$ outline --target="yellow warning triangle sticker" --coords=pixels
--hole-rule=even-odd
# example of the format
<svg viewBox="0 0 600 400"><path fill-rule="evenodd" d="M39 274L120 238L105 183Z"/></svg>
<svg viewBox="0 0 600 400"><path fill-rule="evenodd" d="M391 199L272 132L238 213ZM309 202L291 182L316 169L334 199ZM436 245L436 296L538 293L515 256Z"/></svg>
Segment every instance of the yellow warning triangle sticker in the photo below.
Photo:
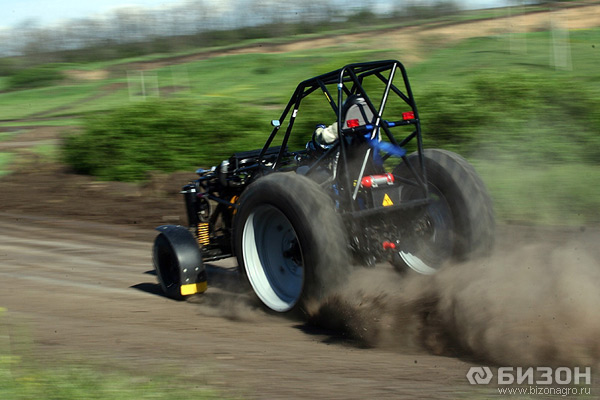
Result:
<svg viewBox="0 0 600 400"><path fill-rule="evenodd" d="M385 208L385 206L390 206L394 205L394 204L391 199L388 195L389 194L385 194L383 200L382 204Z"/></svg>

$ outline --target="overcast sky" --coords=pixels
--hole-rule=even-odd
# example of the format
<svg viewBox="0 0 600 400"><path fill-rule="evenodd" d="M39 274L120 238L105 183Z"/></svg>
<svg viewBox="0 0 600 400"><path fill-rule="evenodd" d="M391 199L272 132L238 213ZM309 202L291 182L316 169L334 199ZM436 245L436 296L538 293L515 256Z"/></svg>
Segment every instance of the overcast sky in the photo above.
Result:
<svg viewBox="0 0 600 400"><path fill-rule="evenodd" d="M42 26L46 26L59 23L71 19L98 16L112 11L120 7L133 6L139 6L149 8L164 7L184 3L184 0L0 0L0 28L11 28L26 20L34 19ZM505 6L508 0L455 0L466 8L483 8ZM220 4L231 2L235 4L235 0L208 0ZM382 5L395 1L393 0L374 0Z"/></svg>
<svg viewBox="0 0 600 400"><path fill-rule="evenodd" d="M180 3L182 1L164 0L0 0L0 27L13 27L24 20L33 19L37 20L41 25L50 25L71 19L88 17L109 12L117 8L131 5L135 5L147 7L159 7L163 5Z"/></svg>

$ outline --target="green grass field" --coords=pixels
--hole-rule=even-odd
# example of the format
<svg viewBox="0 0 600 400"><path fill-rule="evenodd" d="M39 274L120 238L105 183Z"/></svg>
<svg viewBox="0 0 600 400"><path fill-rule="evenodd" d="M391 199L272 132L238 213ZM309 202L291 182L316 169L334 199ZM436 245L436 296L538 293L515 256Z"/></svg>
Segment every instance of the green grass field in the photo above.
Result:
<svg viewBox="0 0 600 400"><path fill-rule="evenodd" d="M537 32L526 34L507 34L469 39L452 46L443 46L421 62L406 64L421 114L426 147L442 147L462 153L476 165L493 194L499 219L554 224L600 223L598 187L586 177L597 176L600 157L600 79L597 73L597 59L600 48L600 28L565 33ZM43 124L71 126L78 123L78 117L98 115L152 99L186 99L198 105L198 117L206 127L207 135L225 135L232 146L223 146L209 158L191 158L189 168L213 162L235 148L246 149L258 147L268 129L268 121L277 117L298 82L308 77L331 70L347 63L386 58L403 59L401 52L376 46L375 33L372 40L317 49L268 54L231 54L141 71L131 70L121 62L96 64L106 71L104 79L89 81L69 78L64 84L41 88L0 92L0 127ZM240 109L251 110L262 124L239 133L236 119ZM92 65L66 65L65 70L76 68L94 72ZM2 163L7 166L10 155L3 155Z"/></svg>
<svg viewBox="0 0 600 400"><path fill-rule="evenodd" d="M105 400L172 399L191 400L222 399L227 397L199 382L191 382L181 377L181 372L168 367L162 372L137 374L123 367L107 366L100 361L94 361L88 358L76 360L51 361L51 366L29 356L36 353L33 342L26 326L17 324L5 308L0 307L0 398L8 400L29 400L33 399L46 400L84 399Z"/></svg>
<svg viewBox="0 0 600 400"><path fill-rule="evenodd" d="M0 357L0 398L14 400L24 400L37 399L41 400L80 399L111 400L172 399L188 400L224 399L216 391L183 382L178 382L171 374L163 376L135 376L124 371L98 372L101 368L96 366L74 367L69 364L62 366L53 365L51 369L21 366L17 358L11 357Z"/></svg>

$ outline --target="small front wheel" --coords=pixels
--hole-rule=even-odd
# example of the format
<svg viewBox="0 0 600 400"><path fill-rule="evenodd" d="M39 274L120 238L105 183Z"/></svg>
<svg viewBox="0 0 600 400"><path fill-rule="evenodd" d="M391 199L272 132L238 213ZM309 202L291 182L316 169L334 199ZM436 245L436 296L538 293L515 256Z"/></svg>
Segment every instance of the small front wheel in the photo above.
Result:
<svg viewBox="0 0 600 400"><path fill-rule="evenodd" d="M194 236L184 227L176 225L164 225L156 228L161 233L156 237L153 247L153 261L158 280L166 296L178 300L183 300L194 294L204 292L207 287L207 280L201 252Z"/></svg>

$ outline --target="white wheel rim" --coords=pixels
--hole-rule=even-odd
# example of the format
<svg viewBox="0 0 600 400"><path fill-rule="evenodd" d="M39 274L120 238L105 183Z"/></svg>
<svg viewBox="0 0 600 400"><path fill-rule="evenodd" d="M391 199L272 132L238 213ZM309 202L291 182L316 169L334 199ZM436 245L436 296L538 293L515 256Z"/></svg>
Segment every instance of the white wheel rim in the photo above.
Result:
<svg viewBox="0 0 600 400"><path fill-rule="evenodd" d="M255 293L266 306L275 311L282 312L288 311L294 307L301 297L304 280L304 273L302 253L296 232L287 217L276 207L269 205L261 205L251 212L244 225L242 236L242 251L245 270L251 285Z"/></svg>
<svg viewBox="0 0 600 400"><path fill-rule="evenodd" d="M437 272L437 269L429 266L418 257L410 253L402 251L398 253L406 265L407 265L414 271L420 274L427 275L431 275Z"/></svg>
<svg viewBox="0 0 600 400"><path fill-rule="evenodd" d="M403 260L404 264L417 273L427 275L431 275L437 272L443 263L438 262L441 260L446 260L450 258L452 254L452 233L454 225L450 216L451 210L444 198L439 194L437 189L430 188L430 190L434 190L436 195L440 196L438 200L428 206L429 212L428 218L432 218L429 222L432 230L428 239L423 238L421 243L415 248L408 250L402 250L398 252L399 257ZM442 213L436 212L442 209Z"/></svg>

